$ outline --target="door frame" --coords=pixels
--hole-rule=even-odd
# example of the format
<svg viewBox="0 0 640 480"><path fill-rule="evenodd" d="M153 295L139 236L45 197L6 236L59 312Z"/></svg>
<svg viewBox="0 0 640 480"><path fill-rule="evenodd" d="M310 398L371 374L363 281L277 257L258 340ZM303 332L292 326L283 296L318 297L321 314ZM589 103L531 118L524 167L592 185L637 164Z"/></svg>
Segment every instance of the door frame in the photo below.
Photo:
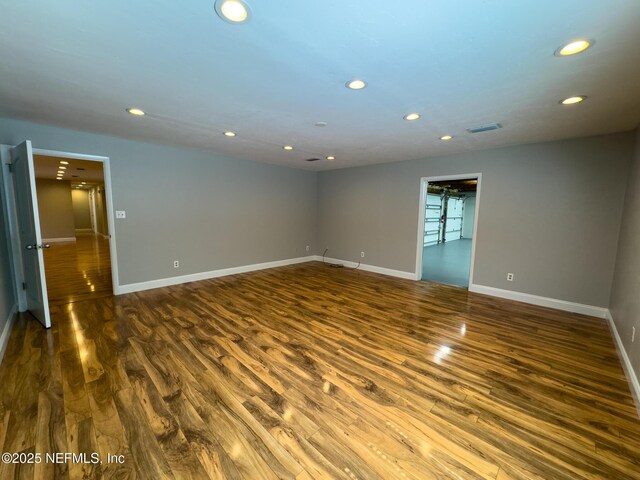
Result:
<svg viewBox="0 0 640 480"><path fill-rule="evenodd" d="M4 195L3 203L6 208L4 212L9 236L9 252L15 295L17 302L18 311L23 312L27 310L26 294L22 287L22 283L24 279L24 267L22 259L22 251L20 245L20 239L18 231L16 200L12 175L10 172L11 164L11 149L16 145L0 145L0 156L2 160L2 175Z"/></svg>
<svg viewBox="0 0 640 480"><path fill-rule="evenodd" d="M477 179L476 204L476 208L474 214L474 219L472 243L469 278L469 288L473 284L474 270L476 247L477 231L481 197L482 173L470 173L468 174L462 174L426 177L421 177L420 182L420 190L416 256L415 277L418 281L422 279L423 246L426 202L426 196L428 183L442 181L468 179Z"/></svg>
<svg viewBox="0 0 640 480"><path fill-rule="evenodd" d="M84 154L37 148L32 148L33 155L39 155L99 162L103 164L104 185L106 197L107 217L107 223L109 231L109 239L113 294L115 295L119 287L119 283L115 229L115 222L110 167L110 157ZM6 194L5 200L7 205L9 230L16 292L19 310L23 312L26 308L26 298L21 287L23 267L20 253L19 240L16 235L17 217L15 207L15 194L10 176L5 174L4 183ZM13 145L0 145L3 159Z"/></svg>

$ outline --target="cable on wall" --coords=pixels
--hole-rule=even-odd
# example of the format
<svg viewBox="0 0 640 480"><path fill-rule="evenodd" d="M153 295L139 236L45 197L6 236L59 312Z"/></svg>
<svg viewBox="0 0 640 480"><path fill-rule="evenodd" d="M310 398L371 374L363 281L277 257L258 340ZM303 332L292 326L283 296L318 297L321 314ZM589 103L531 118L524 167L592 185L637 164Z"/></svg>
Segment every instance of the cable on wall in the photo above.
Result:
<svg viewBox="0 0 640 480"><path fill-rule="evenodd" d="M336 263L327 263L325 260L325 256L327 252L330 249L326 248L325 249L322 256L322 263L332 268L341 268L352 269L354 270L359 268L361 264L360 260L356 267L346 267L342 264Z"/></svg>

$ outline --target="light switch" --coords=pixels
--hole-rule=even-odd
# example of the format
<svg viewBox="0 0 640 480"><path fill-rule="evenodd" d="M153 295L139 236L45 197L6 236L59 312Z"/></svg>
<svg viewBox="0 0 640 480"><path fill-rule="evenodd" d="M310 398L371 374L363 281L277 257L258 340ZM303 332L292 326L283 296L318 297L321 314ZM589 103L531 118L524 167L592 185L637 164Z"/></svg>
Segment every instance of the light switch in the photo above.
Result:
<svg viewBox="0 0 640 480"><path fill-rule="evenodd" d="M115 214L116 219L125 219L126 217L126 212L124 211L116 211Z"/></svg>

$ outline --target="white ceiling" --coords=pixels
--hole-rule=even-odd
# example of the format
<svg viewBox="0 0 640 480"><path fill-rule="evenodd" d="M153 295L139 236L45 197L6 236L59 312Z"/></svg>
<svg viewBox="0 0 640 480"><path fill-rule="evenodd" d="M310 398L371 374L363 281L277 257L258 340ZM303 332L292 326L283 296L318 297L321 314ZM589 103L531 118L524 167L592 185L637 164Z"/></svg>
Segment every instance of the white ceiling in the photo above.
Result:
<svg viewBox="0 0 640 480"><path fill-rule="evenodd" d="M632 130L640 121L640 0L408 0L401 2L373 0L249 0L253 17L243 26L223 22L214 11L213 0L141 0L83 1L0 0L4 20L0 25L0 114L141 140L191 146L242 158L316 170L404 160L501 146ZM562 59L553 55L556 48L576 38L596 39L595 45L582 54ZM501 122L505 128L472 136L465 129L490 122ZM558 100L576 94L588 95L588 100L577 106L560 106ZM351 92L343 85L354 77L368 81L368 88ZM150 114L141 118L126 114L125 107L139 107ZM334 154L337 160L306 163L304 158ZM422 119L409 123L401 118L413 110L422 114ZM443 133L457 137L451 142L437 140ZM234 139L222 136L224 129L239 133ZM289 143L297 149L287 153L280 148ZM329 124L322 129L313 125L321 120Z"/></svg>

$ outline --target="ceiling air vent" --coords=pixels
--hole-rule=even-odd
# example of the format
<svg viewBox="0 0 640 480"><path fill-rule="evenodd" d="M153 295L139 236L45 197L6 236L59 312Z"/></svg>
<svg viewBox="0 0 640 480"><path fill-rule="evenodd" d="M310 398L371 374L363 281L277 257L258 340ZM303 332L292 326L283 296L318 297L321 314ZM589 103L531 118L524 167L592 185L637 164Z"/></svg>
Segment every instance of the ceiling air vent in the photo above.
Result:
<svg viewBox="0 0 640 480"><path fill-rule="evenodd" d="M312 162L320 160L319 158L310 158L305 160L308 162Z"/></svg>
<svg viewBox="0 0 640 480"><path fill-rule="evenodd" d="M487 124L472 128L467 129L467 131L474 134L475 133L479 133L498 129L503 127L500 123L490 123L492 124Z"/></svg>

